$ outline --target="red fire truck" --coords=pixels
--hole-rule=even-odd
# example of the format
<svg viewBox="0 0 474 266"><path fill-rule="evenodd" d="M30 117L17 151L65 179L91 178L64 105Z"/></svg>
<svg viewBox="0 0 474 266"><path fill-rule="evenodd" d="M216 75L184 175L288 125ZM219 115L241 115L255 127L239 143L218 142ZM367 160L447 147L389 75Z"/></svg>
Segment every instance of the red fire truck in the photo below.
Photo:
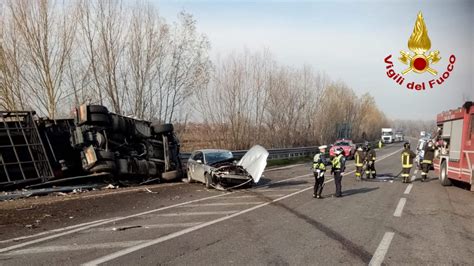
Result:
<svg viewBox="0 0 474 266"><path fill-rule="evenodd" d="M439 130L438 138L441 144L438 155L434 160L434 164L435 172L439 175L439 179L442 185L446 186L451 185L451 180L456 180L467 183L471 185L471 191L474 191L474 180L473 176L474 160L474 109L472 102L466 102L463 106L457 109L446 111L437 115L437 123Z"/></svg>

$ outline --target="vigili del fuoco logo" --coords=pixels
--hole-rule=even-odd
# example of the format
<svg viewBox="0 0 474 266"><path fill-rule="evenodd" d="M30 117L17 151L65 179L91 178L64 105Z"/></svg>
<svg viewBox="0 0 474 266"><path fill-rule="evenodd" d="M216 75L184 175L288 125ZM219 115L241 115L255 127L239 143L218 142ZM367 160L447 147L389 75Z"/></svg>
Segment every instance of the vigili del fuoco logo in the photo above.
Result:
<svg viewBox="0 0 474 266"><path fill-rule="evenodd" d="M386 64L386 73L389 78L394 80L398 84L402 86L406 84L407 89L420 91L428 88L432 89L436 86L443 84L449 77L454 68L454 64L457 58L453 55L449 55L449 63L442 74L438 75L437 64L441 59L440 51L436 50L431 50L431 42L428 35L428 31L424 21L421 11L418 14L413 31L408 41L408 47L411 52L400 51L399 61L408 67L398 74L393 68L392 55L387 56L384 60ZM426 82L424 81L420 83L405 81L405 75L407 78L411 75L416 74L423 74L427 72L435 77Z"/></svg>

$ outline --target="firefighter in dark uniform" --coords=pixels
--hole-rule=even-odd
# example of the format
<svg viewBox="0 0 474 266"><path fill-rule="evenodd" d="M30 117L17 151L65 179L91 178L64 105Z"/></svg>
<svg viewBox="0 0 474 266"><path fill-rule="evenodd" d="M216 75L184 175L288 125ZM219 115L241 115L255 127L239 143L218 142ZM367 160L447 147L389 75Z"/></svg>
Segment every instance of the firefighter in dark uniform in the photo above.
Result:
<svg viewBox="0 0 474 266"><path fill-rule="evenodd" d="M319 147L319 152L314 156L313 161L313 165L312 167L315 179L313 198L317 198L321 200L322 196L321 194L324 186L324 176L326 169L326 163L327 161L325 157L325 151L327 147L328 146L324 145Z"/></svg>
<svg viewBox="0 0 474 266"><path fill-rule="evenodd" d="M342 197L342 187L341 183L345 168L345 158L343 154L343 150L340 148L335 151L336 156L332 159L332 167L331 171L334 175L335 186L336 188L335 197Z"/></svg>
<svg viewBox="0 0 474 266"><path fill-rule="evenodd" d="M363 167L365 158L365 154L361 146L358 146L356 153L354 155L355 164L356 170L355 172L356 180L360 181L362 176Z"/></svg>
<svg viewBox="0 0 474 266"><path fill-rule="evenodd" d="M412 163L414 158L416 157L416 154L412 151L411 151L409 142L405 142L404 147L404 149L401 154L402 170L402 182L405 183L411 183L410 176L410 172L413 165Z"/></svg>
<svg viewBox="0 0 474 266"><path fill-rule="evenodd" d="M376 159L376 153L374 149L372 149L370 144L367 144L366 147L366 153L365 160L367 164L366 173L366 175L368 179L372 178L372 179L376 177L375 163Z"/></svg>
<svg viewBox="0 0 474 266"><path fill-rule="evenodd" d="M432 166L435 152L435 148L432 140L430 140L427 144L424 150L424 154L423 159L421 163L421 171L422 169L421 177L422 177L421 181L423 182L427 180L427 177L428 173Z"/></svg>

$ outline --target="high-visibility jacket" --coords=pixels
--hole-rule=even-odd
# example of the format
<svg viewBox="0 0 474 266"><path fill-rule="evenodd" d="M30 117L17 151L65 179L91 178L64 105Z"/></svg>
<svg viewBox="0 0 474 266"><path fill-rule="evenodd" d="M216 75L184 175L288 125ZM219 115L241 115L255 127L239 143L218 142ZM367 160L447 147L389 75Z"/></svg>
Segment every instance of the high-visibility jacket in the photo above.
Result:
<svg viewBox="0 0 474 266"><path fill-rule="evenodd" d="M362 165L363 167L363 161L365 160L365 156L364 152L360 151L356 151L355 156L354 154L355 166L361 167Z"/></svg>
<svg viewBox="0 0 474 266"><path fill-rule="evenodd" d="M403 169L404 168L410 168L414 165L412 165L413 159L417 156L409 149L404 149L401 154L401 160Z"/></svg>
<svg viewBox="0 0 474 266"><path fill-rule="evenodd" d="M371 149L367 152L366 159L368 161L375 161L376 159L376 154L375 150Z"/></svg>
<svg viewBox="0 0 474 266"><path fill-rule="evenodd" d="M434 157L435 149L434 147L429 148L427 144L424 150L424 154L422 163L432 164L432 161Z"/></svg>
<svg viewBox="0 0 474 266"><path fill-rule="evenodd" d="M340 154L336 156L332 159L332 170L335 171L344 171L345 165L345 157L341 154Z"/></svg>
<svg viewBox="0 0 474 266"><path fill-rule="evenodd" d="M315 155L313 159L313 169L316 170L318 169L321 170L325 171L326 169L325 160L324 155L322 155L319 153Z"/></svg>

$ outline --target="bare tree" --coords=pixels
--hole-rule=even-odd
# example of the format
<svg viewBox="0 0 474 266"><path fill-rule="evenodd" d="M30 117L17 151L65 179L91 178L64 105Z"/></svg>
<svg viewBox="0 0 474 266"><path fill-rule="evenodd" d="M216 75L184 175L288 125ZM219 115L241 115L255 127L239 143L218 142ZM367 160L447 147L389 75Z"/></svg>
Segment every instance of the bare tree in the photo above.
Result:
<svg viewBox="0 0 474 266"><path fill-rule="evenodd" d="M67 64L70 59L72 45L75 35L75 19L67 16L67 6L63 5L56 5L56 2L47 0L37 1L17 0L19 1L7 1L7 9L12 19L9 24L16 30L10 34L18 34L18 39L19 57L24 60L18 72L21 78L21 87L29 91L24 95L30 97L30 102L37 108L41 110L45 110L49 117L54 118L58 108L58 103L65 91L64 82Z"/></svg>

